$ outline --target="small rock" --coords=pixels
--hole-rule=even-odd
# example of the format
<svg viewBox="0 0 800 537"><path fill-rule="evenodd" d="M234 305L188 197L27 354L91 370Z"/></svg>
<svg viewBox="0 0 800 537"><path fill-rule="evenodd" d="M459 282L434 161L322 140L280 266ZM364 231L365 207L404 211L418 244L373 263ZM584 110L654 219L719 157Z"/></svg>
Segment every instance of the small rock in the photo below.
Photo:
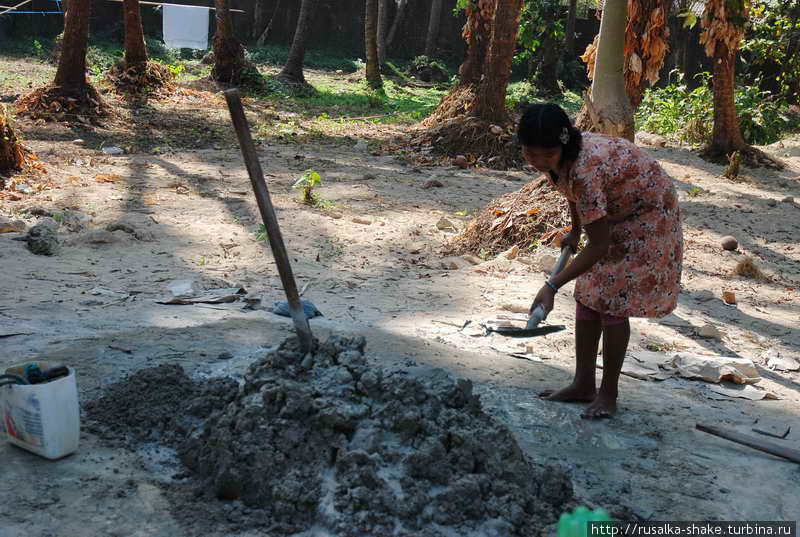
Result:
<svg viewBox="0 0 800 537"><path fill-rule="evenodd" d="M775 207L779 204L778 203L775 199L768 199L767 202L766 202L769 207Z"/></svg>
<svg viewBox="0 0 800 537"><path fill-rule="evenodd" d="M443 269L448 270L459 270L468 266L471 264L461 257L446 257L441 260L441 265Z"/></svg>
<svg viewBox="0 0 800 537"><path fill-rule="evenodd" d="M463 259L472 265L478 265L482 263L483 262L479 257L467 254L462 256Z"/></svg>
<svg viewBox="0 0 800 537"><path fill-rule="evenodd" d="M457 231L456 227L451 221L446 218L442 217L436 224L436 228L442 231L453 232Z"/></svg>
<svg viewBox="0 0 800 537"><path fill-rule="evenodd" d="M81 239L86 243L90 245L95 245L112 244L118 242L123 237L127 235L121 231L110 232L105 230L94 230L85 234Z"/></svg>
<svg viewBox="0 0 800 537"><path fill-rule="evenodd" d="M60 243L57 235L58 223L53 219L48 217L42 219L28 231L26 238L28 247L31 252L37 255L46 255L50 256L58 254L60 250Z"/></svg>
<svg viewBox="0 0 800 537"><path fill-rule="evenodd" d="M24 222L20 220L13 221L8 218L0 216L0 233L19 232L25 231L26 226Z"/></svg>
<svg viewBox="0 0 800 537"><path fill-rule="evenodd" d="M453 165L459 168L463 169L467 167L468 166L468 162L465 156L461 155L457 155L452 161Z"/></svg>
<svg viewBox="0 0 800 537"><path fill-rule="evenodd" d="M72 141L73 144L78 145L84 145L85 143L86 142L82 139L76 139Z"/></svg>
<svg viewBox="0 0 800 537"><path fill-rule="evenodd" d="M355 223L361 224L364 225L371 225L372 221L370 220L358 217L354 217L351 221Z"/></svg>
<svg viewBox="0 0 800 537"><path fill-rule="evenodd" d="M726 304L733 305L737 304L737 300L734 292L732 291L723 291L722 295L723 299L723 300Z"/></svg>
<svg viewBox="0 0 800 537"><path fill-rule="evenodd" d="M223 352L219 354L217 358L220 360L229 360L233 358L233 355L229 352Z"/></svg>
<svg viewBox="0 0 800 537"><path fill-rule="evenodd" d="M421 188L424 189L436 188L440 188L444 186L441 182L435 179L432 179L428 180L423 184Z"/></svg>
<svg viewBox="0 0 800 537"><path fill-rule="evenodd" d="M722 334L718 328L710 324L706 324L696 330L696 334L700 337L712 339L721 340L722 338Z"/></svg>
<svg viewBox="0 0 800 537"><path fill-rule="evenodd" d="M490 127L490 131L493 135L498 136L502 134L503 132L503 128L497 125L493 125Z"/></svg>
<svg viewBox="0 0 800 537"><path fill-rule="evenodd" d="M642 145L646 145L660 147L665 147L667 142L666 138L657 134L641 131L636 133L635 138L635 143Z"/></svg>
<svg viewBox="0 0 800 537"><path fill-rule="evenodd" d="M376 175L372 173L365 173L362 177L363 180L366 181L376 180Z"/></svg>
<svg viewBox="0 0 800 537"><path fill-rule="evenodd" d="M738 247L738 241L732 236L726 236L721 239L720 243L723 249L729 251L735 251Z"/></svg>
<svg viewBox="0 0 800 537"><path fill-rule="evenodd" d="M103 153L109 155L120 155L125 153L124 149L114 146L110 146L108 147L104 147L102 150Z"/></svg>
<svg viewBox="0 0 800 537"><path fill-rule="evenodd" d="M762 357L762 359L770 370L785 371L796 371L800 370L800 363L793 357L784 355L776 349L769 349Z"/></svg>
<svg viewBox="0 0 800 537"><path fill-rule="evenodd" d="M781 203L785 203L794 204L795 201L793 196L787 196L781 200Z"/></svg>

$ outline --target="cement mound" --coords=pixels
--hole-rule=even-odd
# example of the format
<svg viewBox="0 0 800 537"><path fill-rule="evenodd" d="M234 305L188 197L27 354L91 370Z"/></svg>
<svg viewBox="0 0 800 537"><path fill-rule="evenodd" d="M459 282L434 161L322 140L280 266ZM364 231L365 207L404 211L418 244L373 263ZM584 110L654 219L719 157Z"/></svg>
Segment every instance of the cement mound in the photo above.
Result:
<svg viewBox="0 0 800 537"><path fill-rule="evenodd" d="M539 467L526 457L509 430L484 413L469 381L455 379L443 371L427 368L383 369L369 366L364 355L365 339L333 336L305 356L292 337L251 366L236 397L209 418L178 449L179 457L190 469L206 479L219 499L238 500L249 507L264 509L272 523L270 533L293 533L317 528L338 536L532 536L542 534L572 498L571 482L561 470Z"/></svg>
<svg viewBox="0 0 800 537"><path fill-rule="evenodd" d="M238 383L230 378L216 379L201 383L189 378L180 365L166 364L141 370L110 386L104 396L85 405L88 420L84 428L106 439L110 444L125 447L131 442L160 442L173 447L185 440L187 435L215 410L223 407L234 398L238 391Z"/></svg>

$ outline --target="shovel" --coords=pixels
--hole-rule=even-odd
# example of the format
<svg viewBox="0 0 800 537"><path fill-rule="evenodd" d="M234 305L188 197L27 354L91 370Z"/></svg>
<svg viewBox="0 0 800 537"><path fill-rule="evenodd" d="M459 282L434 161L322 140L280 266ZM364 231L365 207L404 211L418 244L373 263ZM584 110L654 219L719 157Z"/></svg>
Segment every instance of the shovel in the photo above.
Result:
<svg viewBox="0 0 800 537"><path fill-rule="evenodd" d="M538 305L531 314L525 328L513 327L506 326L500 327L488 327L487 330L507 337L526 338L544 335L564 330L567 327L563 325L552 325L540 327L538 326L547 316L541 305ZM571 246L567 245L562 248L561 254L550 276L550 281L556 275L561 272L569 261L574 252Z"/></svg>

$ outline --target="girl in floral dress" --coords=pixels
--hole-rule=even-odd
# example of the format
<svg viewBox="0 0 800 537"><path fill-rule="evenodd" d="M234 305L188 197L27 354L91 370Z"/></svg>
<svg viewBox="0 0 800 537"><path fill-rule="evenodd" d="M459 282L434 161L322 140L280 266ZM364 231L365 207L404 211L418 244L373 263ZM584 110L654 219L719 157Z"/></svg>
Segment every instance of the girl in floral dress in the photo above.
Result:
<svg viewBox="0 0 800 537"><path fill-rule="evenodd" d="M561 241L576 249L583 229L589 238L588 244L568 266L540 289L531 308L541 304L547 312L551 311L557 289L575 278L576 320L576 370L573 382L562 390L544 392L542 396L550 400L591 403L582 416L589 418L605 418L615 414L619 378L630 335L629 317L661 317L674 311L679 296L683 241L679 205L672 179L650 155L627 140L591 133L582 133L573 127L566 113L557 104L532 105L519 121L518 135L526 161L547 176L553 186L568 199L573 228ZM598 391L595 380L596 357L601 334L603 338L603 377Z"/></svg>

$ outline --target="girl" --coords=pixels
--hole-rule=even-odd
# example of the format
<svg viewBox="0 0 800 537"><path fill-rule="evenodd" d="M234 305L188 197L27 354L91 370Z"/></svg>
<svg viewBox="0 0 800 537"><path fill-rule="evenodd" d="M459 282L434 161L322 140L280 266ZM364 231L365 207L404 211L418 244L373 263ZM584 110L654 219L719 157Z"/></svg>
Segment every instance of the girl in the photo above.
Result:
<svg viewBox="0 0 800 537"><path fill-rule="evenodd" d="M619 377L630 337L629 317L662 317L676 308L680 285L683 242L678 201L673 181L650 155L626 140L592 133L582 133L573 127L566 113L556 104L531 105L520 120L518 132L525 161L547 176L552 185L568 199L573 229L561 241L577 250L582 227L588 237L589 243L567 267L543 286L535 298L531 310L541 303L547 314L553 307L554 296L561 286L576 278L576 370L573 382L562 390L542 392L541 396L554 401L589 402L583 418L606 418L615 414ZM596 359L601 333L603 337L603 373L600 389L596 390L595 375Z"/></svg>

